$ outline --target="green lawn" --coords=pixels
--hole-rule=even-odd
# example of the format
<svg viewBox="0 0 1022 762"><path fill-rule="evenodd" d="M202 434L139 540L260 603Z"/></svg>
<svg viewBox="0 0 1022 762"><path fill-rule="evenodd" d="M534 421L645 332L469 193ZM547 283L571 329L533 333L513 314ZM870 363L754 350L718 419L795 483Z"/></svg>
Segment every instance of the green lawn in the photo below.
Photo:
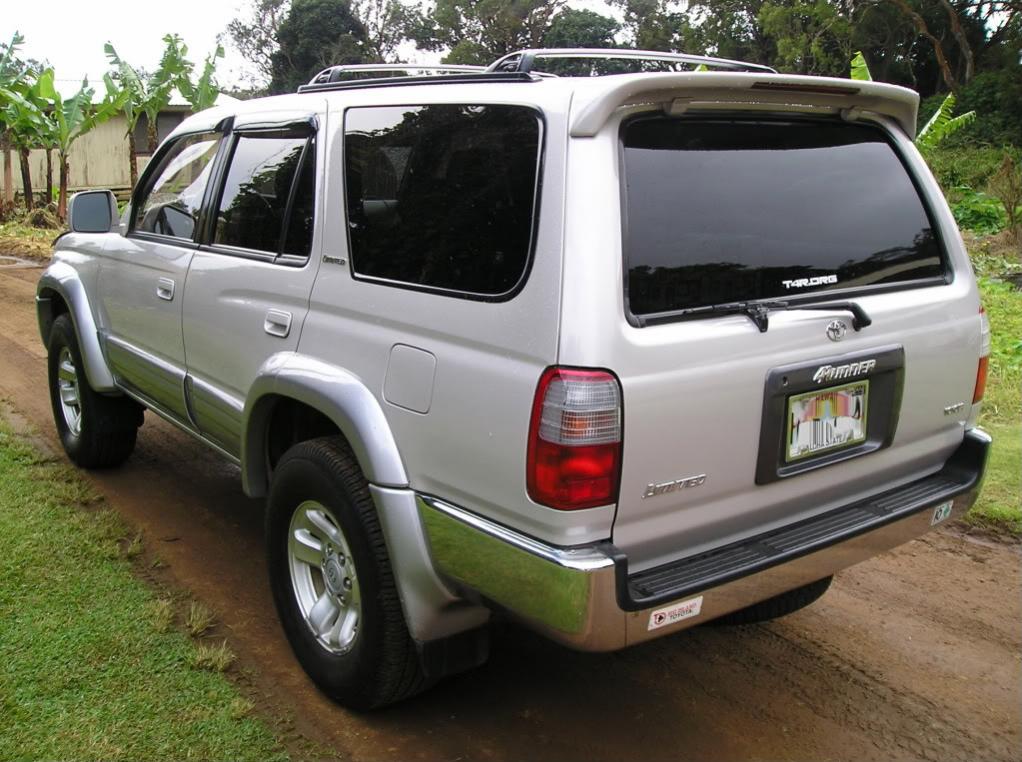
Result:
<svg viewBox="0 0 1022 762"><path fill-rule="evenodd" d="M0 759L282 759L285 754L265 724L249 715L252 707L221 672L202 670L199 647L171 626L174 604L157 598L134 574L126 557L138 552L140 543L127 541L125 527L112 511L102 509L83 480L67 466L41 462L38 454L14 437L5 423L0 426Z"/></svg>
<svg viewBox="0 0 1022 762"><path fill-rule="evenodd" d="M993 276L1020 268L1005 258L974 257L979 277L982 300L990 320L992 332L992 349L988 382L981 425L994 436L994 445L983 491L977 504L965 518L966 523L986 527L1018 536L1022 535L1022 292Z"/></svg>

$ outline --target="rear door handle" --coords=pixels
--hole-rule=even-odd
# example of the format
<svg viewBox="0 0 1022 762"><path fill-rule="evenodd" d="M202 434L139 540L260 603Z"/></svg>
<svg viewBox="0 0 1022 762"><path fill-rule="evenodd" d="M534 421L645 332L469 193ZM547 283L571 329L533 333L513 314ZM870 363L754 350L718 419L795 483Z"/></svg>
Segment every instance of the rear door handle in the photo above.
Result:
<svg viewBox="0 0 1022 762"><path fill-rule="evenodd" d="M175 281L169 278L164 277L160 277L157 282L156 294L159 298L168 301L172 301L174 297L175 287Z"/></svg>
<svg viewBox="0 0 1022 762"><path fill-rule="evenodd" d="M269 309L266 314L264 322L264 330L266 334L282 338L287 337L289 333L292 319L292 313L285 311L274 309Z"/></svg>

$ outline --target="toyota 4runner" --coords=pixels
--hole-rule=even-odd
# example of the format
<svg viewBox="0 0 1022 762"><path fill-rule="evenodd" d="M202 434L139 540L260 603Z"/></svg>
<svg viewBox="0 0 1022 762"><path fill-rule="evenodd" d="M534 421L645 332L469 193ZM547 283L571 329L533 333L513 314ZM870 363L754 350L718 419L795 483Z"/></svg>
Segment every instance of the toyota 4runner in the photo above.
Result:
<svg viewBox="0 0 1022 762"><path fill-rule="evenodd" d="M69 458L84 468L115 466L130 456L146 408L190 433L239 466L246 494L266 497L265 531L270 583L281 623L302 665L327 694L356 709L386 705L487 658L487 620L500 612L576 650L610 651L712 620L748 622L784 615L817 599L836 572L964 513L976 498L990 440L978 427L990 335L966 252L941 192L913 144L917 94L886 84L777 74L766 67L705 57L621 51L529 50L486 67L331 67L296 93L202 111L183 122L153 155L121 220L110 192L79 193L71 204L70 223L37 287L38 324L49 353L49 386L56 425Z"/></svg>

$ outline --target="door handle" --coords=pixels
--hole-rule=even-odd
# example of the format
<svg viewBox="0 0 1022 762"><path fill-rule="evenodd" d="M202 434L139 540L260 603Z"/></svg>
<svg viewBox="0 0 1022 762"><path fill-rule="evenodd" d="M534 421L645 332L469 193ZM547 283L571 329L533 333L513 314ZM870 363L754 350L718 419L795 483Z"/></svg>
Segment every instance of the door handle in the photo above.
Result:
<svg viewBox="0 0 1022 762"><path fill-rule="evenodd" d="M264 332L270 335L282 338L287 337L289 333L292 319L292 313L285 311L274 309L269 309L266 314L264 322Z"/></svg>
<svg viewBox="0 0 1022 762"><path fill-rule="evenodd" d="M168 301L173 301L175 289L175 281L169 278L164 277L160 277L157 282L156 294L161 299Z"/></svg>

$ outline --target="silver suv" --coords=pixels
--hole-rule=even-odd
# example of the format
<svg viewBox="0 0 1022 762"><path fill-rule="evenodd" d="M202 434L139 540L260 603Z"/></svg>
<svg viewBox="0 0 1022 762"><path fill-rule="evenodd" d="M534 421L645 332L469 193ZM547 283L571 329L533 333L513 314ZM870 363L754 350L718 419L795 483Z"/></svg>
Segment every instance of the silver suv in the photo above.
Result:
<svg viewBox="0 0 1022 762"><path fill-rule="evenodd" d="M129 457L146 409L182 428L240 467L246 494L267 497L266 532L270 581L281 623L302 665L325 692L355 709L383 706L486 659L489 617L505 614L576 650L611 651L712 620L741 623L781 616L817 599L836 572L964 513L976 498L990 439L977 428L990 336L966 253L943 195L914 146L917 94L885 84L781 75L761 66L701 57L633 52L549 50L515 53L486 68L330 68L297 93L203 111L185 121L154 154L120 222L109 192L79 193L36 297L56 425L70 459L86 468L115 466Z"/></svg>

